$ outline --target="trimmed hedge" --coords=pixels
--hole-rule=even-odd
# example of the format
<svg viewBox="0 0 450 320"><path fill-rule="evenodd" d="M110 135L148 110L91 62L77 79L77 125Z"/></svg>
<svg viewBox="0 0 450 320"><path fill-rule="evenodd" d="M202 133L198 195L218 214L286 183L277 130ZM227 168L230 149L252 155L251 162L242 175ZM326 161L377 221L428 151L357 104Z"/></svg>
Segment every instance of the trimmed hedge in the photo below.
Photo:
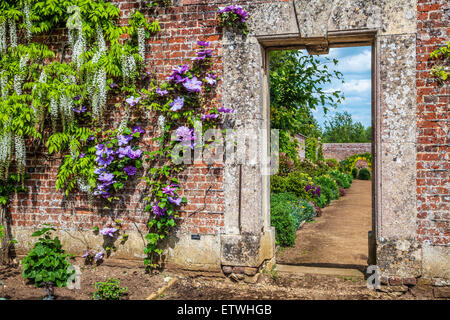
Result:
<svg viewBox="0 0 450 320"><path fill-rule="evenodd" d="M339 171L335 170L336 171L330 171L330 173L329 174L335 179L337 184L341 187L345 189L350 188L351 182L349 182L348 177L349 176Z"/></svg>
<svg viewBox="0 0 450 320"><path fill-rule="evenodd" d="M354 179L356 179L358 175L358 170L355 166L355 168L353 168L351 173Z"/></svg>
<svg viewBox="0 0 450 320"><path fill-rule="evenodd" d="M366 168L362 168L359 172L358 177L358 179L363 180L369 180L371 179L371 175L370 171Z"/></svg>

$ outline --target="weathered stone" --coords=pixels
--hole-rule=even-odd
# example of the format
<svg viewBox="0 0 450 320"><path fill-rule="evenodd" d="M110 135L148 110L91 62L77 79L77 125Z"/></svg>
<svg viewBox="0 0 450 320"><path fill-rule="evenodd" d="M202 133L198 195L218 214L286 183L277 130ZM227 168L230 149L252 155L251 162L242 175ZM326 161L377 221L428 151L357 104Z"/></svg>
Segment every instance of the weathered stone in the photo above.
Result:
<svg viewBox="0 0 450 320"><path fill-rule="evenodd" d="M450 287L448 286L444 287L437 287L433 288L433 293L434 297L439 298L450 298Z"/></svg>
<svg viewBox="0 0 450 320"><path fill-rule="evenodd" d="M224 273L225 274L231 274L233 270L234 269L230 266L222 266L222 270Z"/></svg>
<svg viewBox="0 0 450 320"><path fill-rule="evenodd" d="M404 278L403 280L403 284L409 286L415 286L417 283L417 279L415 278Z"/></svg>
<svg viewBox="0 0 450 320"><path fill-rule="evenodd" d="M390 278L389 281L389 285L392 286L398 286L402 285L402 279L396 278Z"/></svg>
<svg viewBox="0 0 450 320"><path fill-rule="evenodd" d="M245 267L244 270L245 275L249 276L253 276L257 274L258 270L258 268Z"/></svg>
<svg viewBox="0 0 450 320"><path fill-rule="evenodd" d="M384 241L377 241L377 264L381 272L380 277L395 278L411 278L421 276L421 246L415 239L403 240L395 240L381 239Z"/></svg>
<svg viewBox="0 0 450 320"><path fill-rule="evenodd" d="M244 274L245 271L245 267L244 267L238 266L240 267L233 267L233 273L236 274Z"/></svg>

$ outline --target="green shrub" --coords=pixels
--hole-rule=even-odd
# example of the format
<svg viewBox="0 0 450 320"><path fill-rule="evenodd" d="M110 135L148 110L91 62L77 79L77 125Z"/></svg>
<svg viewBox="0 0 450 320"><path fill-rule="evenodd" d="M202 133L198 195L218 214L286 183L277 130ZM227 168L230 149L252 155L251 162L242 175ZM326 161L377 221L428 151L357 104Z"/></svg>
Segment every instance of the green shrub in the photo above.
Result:
<svg viewBox="0 0 450 320"><path fill-rule="evenodd" d="M286 192L287 188L287 178L285 177L280 176L276 175L272 175L270 178L271 182L270 189L271 187L271 193L281 193Z"/></svg>
<svg viewBox="0 0 450 320"><path fill-rule="evenodd" d="M337 170L333 170L335 171L330 171L330 176L331 176L335 179L337 184L341 187L345 189L349 188L350 186L350 184L346 175L343 173Z"/></svg>
<svg viewBox="0 0 450 320"><path fill-rule="evenodd" d="M301 213L301 217L300 222L307 221L312 221L315 216L315 211L314 204L307 200L303 199L300 200L301 209L302 209Z"/></svg>
<svg viewBox="0 0 450 320"><path fill-rule="evenodd" d="M24 278L32 280L36 286L40 286L44 285L52 293L52 286L56 284L59 287L66 286L69 278L76 270L70 270L70 264L67 259L68 255L62 248L60 240L56 236L53 240L50 236L52 231L56 230L51 226L49 227L45 227L40 230L33 233L32 237L39 237L43 235L30 251L26 257L22 259L22 264L23 270L22 274Z"/></svg>
<svg viewBox="0 0 450 320"><path fill-rule="evenodd" d="M355 166L355 168L353 168L351 173L353 178L356 179L358 175L358 170Z"/></svg>
<svg viewBox="0 0 450 320"><path fill-rule="evenodd" d="M271 203L271 225L276 229L275 236L276 244L285 247L289 247L295 245L296 231L296 223L293 216L292 211L295 207L289 202L277 202L275 203Z"/></svg>
<svg viewBox="0 0 450 320"><path fill-rule="evenodd" d="M287 153L280 153L279 160L279 168L278 175L283 176L285 176L291 172L295 170L295 164L294 160L290 159L286 154Z"/></svg>
<svg viewBox="0 0 450 320"><path fill-rule="evenodd" d="M325 159L325 161L328 165L329 167L333 169L337 169L339 168L339 164L338 160L330 158L331 159Z"/></svg>
<svg viewBox="0 0 450 320"><path fill-rule="evenodd" d="M290 207L290 212L294 220L295 224L295 229L297 229L300 224L300 212L301 210L300 203L297 197L292 193L287 192L283 193L275 194L271 195L271 208L273 207L274 208L281 205L289 205Z"/></svg>
<svg viewBox="0 0 450 320"><path fill-rule="evenodd" d="M120 279L112 279L108 278L107 282L96 282L95 287L96 291L93 294L93 300L119 300L129 289L125 287L120 287Z"/></svg>
<svg viewBox="0 0 450 320"><path fill-rule="evenodd" d="M358 179L363 180L369 180L371 179L371 175L370 171L366 168L362 168L359 172L358 177Z"/></svg>
<svg viewBox="0 0 450 320"><path fill-rule="evenodd" d="M351 185L353 181L353 177L352 174L346 174L344 173L347 178L347 180L349 183Z"/></svg>
<svg viewBox="0 0 450 320"><path fill-rule="evenodd" d="M320 186L323 193L327 200L327 204L328 204L333 200L335 200L339 198L339 188L337 184L333 178L328 175L324 175L319 177L314 178L314 182Z"/></svg>

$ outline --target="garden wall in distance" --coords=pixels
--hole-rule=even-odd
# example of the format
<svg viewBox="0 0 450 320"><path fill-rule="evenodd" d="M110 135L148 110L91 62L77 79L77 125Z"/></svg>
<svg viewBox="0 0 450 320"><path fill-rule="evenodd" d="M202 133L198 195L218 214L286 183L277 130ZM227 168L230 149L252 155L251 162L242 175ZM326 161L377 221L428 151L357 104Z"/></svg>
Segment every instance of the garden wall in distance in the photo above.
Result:
<svg viewBox="0 0 450 320"><path fill-rule="evenodd" d="M371 153L372 143L323 143L323 155L325 159L332 158L341 161L351 156L359 154L367 153Z"/></svg>
<svg viewBox="0 0 450 320"><path fill-rule="evenodd" d="M353 0L335 1L323 0L233 1L234 4L243 4L250 14L249 26L250 32L246 37L231 30L223 31L217 26L217 7L227 5L230 1L208 0L176 0L171 8L159 9L159 19L162 30L147 46L147 65L164 79L174 65L188 62L195 54L197 40L210 41L214 53L217 71L221 80L216 95L216 105L237 108L232 120L223 125L227 128L253 128L259 131L269 126L268 114L265 49L287 45L325 48L338 39L357 39L359 35L371 34L374 48L376 89L373 131L375 136L374 170L376 258L383 277L393 282L415 283L416 279L423 278L444 283L450 279L449 188L449 91L448 86L439 86L429 73L433 64L429 59L429 53L449 40L449 8L446 0ZM177 232L168 243L167 257L169 261L190 269L219 270L223 267L244 267L259 268L263 261L274 258L274 243L268 204L268 178L263 176L259 164L212 166L191 165L181 176L181 187L189 203L184 212ZM113 210L104 210L95 203L91 212L88 199L80 194L68 199L55 190L55 180L60 159L56 157L47 159L38 153L28 156L28 166L34 169L27 183L30 192L16 196L11 207L12 232L18 241L17 253L25 253L32 245L30 235L41 223L50 222L61 228L60 236L69 252L81 254L89 243L92 249L101 246L104 240L90 231L94 225L102 227L118 218L123 221L123 226L131 238L113 254L113 258L142 259L147 216L143 211L142 194L144 183L123 192L119 206ZM141 1L115 0L125 22L133 8L139 8ZM62 33L49 38L58 46L68 38ZM266 145L261 144L258 161L262 162L267 154ZM150 133L156 123L143 124Z"/></svg>

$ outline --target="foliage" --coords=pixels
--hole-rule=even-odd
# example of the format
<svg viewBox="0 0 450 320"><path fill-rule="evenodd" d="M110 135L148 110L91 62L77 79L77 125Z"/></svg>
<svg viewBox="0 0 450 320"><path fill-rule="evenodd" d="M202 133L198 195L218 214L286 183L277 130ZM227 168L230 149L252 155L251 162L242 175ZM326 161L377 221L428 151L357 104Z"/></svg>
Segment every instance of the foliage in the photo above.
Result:
<svg viewBox="0 0 450 320"><path fill-rule="evenodd" d="M7 180L0 184L0 205L2 205L6 206L10 195L16 192L26 192L27 190L28 189L20 184L21 178L19 175L15 174L11 174L8 178Z"/></svg>
<svg viewBox="0 0 450 320"><path fill-rule="evenodd" d="M219 26L226 27L231 27L235 26L242 31L245 35L249 33L248 27L246 21L249 16L247 12L239 5L230 5L220 10L219 9L218 14Z"/></svg>
<svg viewBox="0 0 450 320"><path fill-rule="evenodd" d="M355 179L357 178L358 174L358 169L355 167L354 167L351 172L352 177Z"/></svg>
<svg viewBox="0 0 450 320"><path fill-rule="evenodd" d="M296 166L296 170L303 172L311 176L311 177L315 177L320 176L326 174L329 170L330 168L327 163L322 161L318 161L315 163L307 159L306 159L302 161Z"/></svg>
<svg viewBox="0 0 450 320"><path fill-rule="evenodd" d="M51 238L51 232L57 230L49 224L31 235L34 237L41 237L30 251L26 257L22 259L23 274L23 278L32 280L37 287L47 283L55 284L59 287L66 286L69 278L74 272L74 270L69 271L70 264L67 260L69 255L62 248L61 242L58 237Z"/></svg>
<svg viewBox="0 0 450 320"><path fill-rule="evenodd" d="M326 122L323 134L323 142L328 143L364 143L371 142L371 126L365 129L363 125L359 122L353 122L352 116L346 110L342 113L336 113L332 119Z"/></svg>
<svg viewBox="0 0 450 320"><path fill-rule="evenodd" d="M114 279L108 278L107 282L96 282L95 287L96 291L93 294L93 300L118 300L128 291L128 287L120 287L120 279Z"/></svg>
<svg viewBox="0 0 450 320"><path fill-rule="evenodd" d="M441 63L433 67L431 70L432 75L438 79L439 83L443 83L449 79L450 77L450 73L448 70L448 63L450 60L450 41L448 41L447 43L446 41L446 46L441 47L432 52L430 55L431 58L437 60L445 60Z"/></svg>
<svg viewBox="0 0 450 320"><path fill-rule="evenodd" d="M349 179L347 175L337 170L336 170L328 172L332 178L333 177L338 185L339 186L345 189L351 188L350 187L351 183L350 185Z"/></svg>
<svg viewBox="0 0 450 320"><path fill-rule="evenodd" d="M320 186L323 194L324 194L326 199L326 203L328 204L333 200L335 200L339 198L339 188L336 182L333 178L328 175L322 175L324 176L315 177L314 179L314 183Z"/></svg>
<svg viewBox="0 0 450 320"><path fill-rule="evenodd" d="M295 164L293 160L284 153L280 153L279 156L279 168L278 175L283 176L285 176L295 169Z"/></svg>
<svg viewBox="0 0 450 320"><path fill-rule="evenodd" d="M371 179L371 175L370 171L366 168L361 168L358 175L358 179L363 180L369 180Z"/></svg>
<svg viewBox="0 0 450 320"><path fill-rule="evenodd" d="M289 247L295 245L296 232L297 228L296 223L294 216L292 212L298 209L296 207L291 201L279 201L280 195L273 195L271 201L271 225L276 229L275 238L277 245ZM289 194L281 194L281 198L293 196L295 201L299 202L295 196L296 195Z"/></svg>
<svg viewBox="0 0 450 320"><path fill-rule="evenodd" d="M320 136L320 130L312 112L321 106L326 113L328 110L328 105L335 109L343 100L343 96L340 91L328 92L323 91L322 87L335 79L342 80L342 73L335 71L330 71L327 64L331 63L338 64L337 60L327 60L326 64L321 64L320 60L313 56L297 50L292 50L288 51L270 51L270 92L271 114L271 129L280 129L280 150L289 154L287 150L294 150L297 146L297 140L293 138L295 134L302 134L309 137L316 137Z"/></svg>
<svg viewBox="0 0 450 320"><path fill-rule="evenodd" d="M307 137L305 142L306 146L305 153L305 158L309 160L314 163L318 160L317 156L319 143L318 139L314 137Z"/></svg>

